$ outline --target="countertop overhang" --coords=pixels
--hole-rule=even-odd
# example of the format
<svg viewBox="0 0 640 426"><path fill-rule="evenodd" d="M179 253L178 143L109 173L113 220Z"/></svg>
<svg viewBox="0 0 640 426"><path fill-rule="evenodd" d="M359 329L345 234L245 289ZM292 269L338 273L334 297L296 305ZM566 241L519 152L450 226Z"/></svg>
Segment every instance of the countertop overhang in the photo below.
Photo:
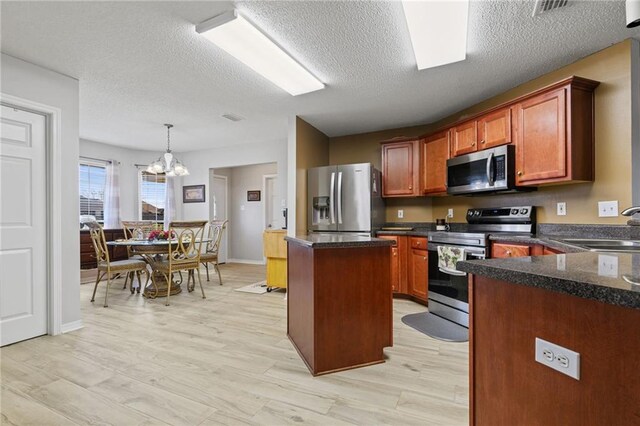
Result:
<svg viewBox="0 0 640 426"><path fill-rule="evenodd" d="M349 248L360 247L362 248L392 246L394 241L372 237L368 237L343 234L327 235L329 234L307 234L305 235L297 235L294 237L287 237L284 239L288 242L314 248Z"/></svg>

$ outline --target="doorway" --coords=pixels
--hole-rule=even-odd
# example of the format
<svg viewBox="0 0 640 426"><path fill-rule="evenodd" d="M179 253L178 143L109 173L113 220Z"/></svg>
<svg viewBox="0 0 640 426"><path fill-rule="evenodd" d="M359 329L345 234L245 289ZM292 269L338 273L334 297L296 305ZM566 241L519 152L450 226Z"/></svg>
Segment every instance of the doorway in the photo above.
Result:
<svg viewBox="0 0 640 426"><path fill-rule="evenodd" d="M48 232L47 173L47 116L9 106L1 105L0 117L0 191L2 198L0 209L0 266L2 277L0 284L0 346L46 334L48 330L48 296L49 278L47 236Z"/></svg>
<svg viewBox="0 0 640 426"><path fill-rule="evenodd" d="M217 175L211 169L210 184L211 191L210 198L210 212L209 216L211 220L228 220L228 180L227 176ZM228 245L228 236L231 224L229 223L225 231L222 236L218 257L219 263L227 263Z"/></svg>
<svg viewBox="0 0 640 426"><path fill-rule="evenodd" d="M273 174L269 175L264 175L264 197L265 201L264 206L264 221L265 229L281 229L284 226L281 206L279 201L280 197L278 190L277 178L278 174Z"/></svg>

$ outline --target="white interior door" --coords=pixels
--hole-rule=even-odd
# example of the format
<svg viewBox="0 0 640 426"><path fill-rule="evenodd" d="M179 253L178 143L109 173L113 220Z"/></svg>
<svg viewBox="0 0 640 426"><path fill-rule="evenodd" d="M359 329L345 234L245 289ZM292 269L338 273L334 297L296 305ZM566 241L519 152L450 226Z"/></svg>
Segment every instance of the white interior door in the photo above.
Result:
<svg viewBox="0 0 640 426"><path fill-rule="evenodd" d="M212 175L211 179L210 210L210 217L214 220L224 220L228 219L227 202L228 201L227 196L228 191L227 184L227 177L225 176ZM219 263L226 263L228 250L228 240L229 228L233 224L229 223L222 237L219 255Z"/></svg>
<svg viewBox="0 0 640 426"><path fill-rule="evenodd" d="M46 120L44 116L2 105L0 113L0 299L0 345L5 345L47 333L47 256L46 151Z"/></svg>
<svg viewBox="0 0 640 426"><path fill-rule="evenodd" d="M281 229L283 225L283 219L282 212L279 201L280 198L278 192L277 179L277 175L267 175L265 178L265 229Z"/></svg>

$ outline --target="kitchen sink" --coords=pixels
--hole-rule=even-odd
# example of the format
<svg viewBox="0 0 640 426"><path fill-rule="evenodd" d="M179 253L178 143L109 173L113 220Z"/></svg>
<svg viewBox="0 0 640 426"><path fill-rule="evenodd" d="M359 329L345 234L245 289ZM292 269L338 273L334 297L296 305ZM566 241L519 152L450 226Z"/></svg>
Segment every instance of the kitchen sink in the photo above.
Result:
<svg viewBox="0 0 640 426"><path fill-rule="evenodd" d="M601 239L586 239L568 238L566 239L558 239L557 241L574 246L587 249L591 251L614 252L636 252L640 253L640 240L623 240Z"/></svg>

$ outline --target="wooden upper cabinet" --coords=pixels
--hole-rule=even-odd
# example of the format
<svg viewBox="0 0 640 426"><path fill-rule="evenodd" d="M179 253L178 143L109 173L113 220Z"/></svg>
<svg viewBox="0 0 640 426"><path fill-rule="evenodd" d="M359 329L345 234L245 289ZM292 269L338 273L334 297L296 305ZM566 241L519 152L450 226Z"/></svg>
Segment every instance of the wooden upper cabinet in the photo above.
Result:
<svg viewBox="0 0 640 426"><path fill-rule="evenodd" d="M566 89L562 88L549 93L545 93L519 103L516 107L518 118L518 141L516 159L516 173L518 183L523 184L529 182L552 179L564 179L567 175L566 103Z"/></svg>
<svg viewBox="0 0 640 426"><path fill-rule="evenodd" d="M516 126L516 183L522 186L589 181L594 179L594 89L598 86L598 82L577 77L565 81L564 85L548 90L515 104Z"/></svg>
<svg viewBox="0 0 640 426"><path fill-rule="evenodd" d="M479 142L478 149L480 150L484 149L512 143L512 109L508 107L488 114L478 119L478 138Z"/></svg>
<svg viewBox="0 0 640 426"><path fill-rule="evenodd" d="M437 195L446 194L447 186L447 172L446 161L450 156L450 133L448 130L433 135L421 140L421 193L424 195Z"/></svg>
<svg viewBox="0 0 640 426"><path fill-rule="evenodd" d="M382 197L412 197L420 195L419 190L419 142L417 139L408 141L404 140L399 142L382 142Z"/></svg>
<svg viewBox="0 0 640 426"><path fill-rule="evenodd" d="M473 120L456 126L451 129L452 135L452 157L477 151L478 148L477 143L477 121Z"/></svg>

